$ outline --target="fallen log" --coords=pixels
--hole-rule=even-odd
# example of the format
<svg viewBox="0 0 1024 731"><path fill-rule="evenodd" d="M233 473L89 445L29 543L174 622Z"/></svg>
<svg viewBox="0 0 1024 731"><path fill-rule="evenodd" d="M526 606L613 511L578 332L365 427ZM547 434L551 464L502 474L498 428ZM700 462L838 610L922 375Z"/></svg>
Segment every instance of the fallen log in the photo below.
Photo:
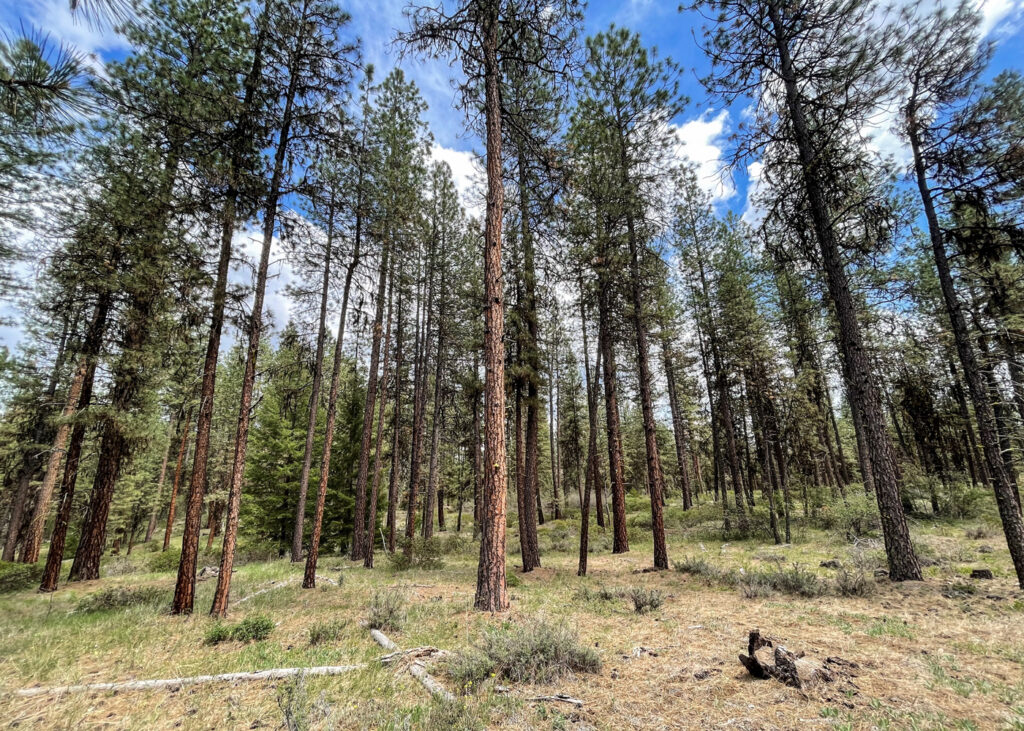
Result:
<svg viewBox="0 0 1024 731"><path fill-rule="evenodd" d="M187 685L214 682L227 682L276 679L300 675L311 675L318 676L337 675L364 668L365 664L355 665L281 668L250 672L240 672L215 675L204 675L179 678L146 680L31 688L19 690L15 693L23 697L43 695L58 695L68 693L99 692L177 688Z"/></svg>
<svg viewBox="0 0 1024 731"><path fill-rule="evenodd" d="M409 672L433 695L447 701L455 701L454 696L431 676L422 662L418 659L414 659L409 665ZM401 652L396 644L378 629L371 629L370 633L374 640L385 649L392 652L384 658L390 658L388 662L393 661ZM416 648L421 651L426 648Z"/></svg>
<svg viewBox="0 0 1024 731"><path fill-rule="evenodd" d="M565 694L559 693L559 694L548 696L543 695L530 697L526 700L532 701L549 702L562 702L571 704L578 708L582 708L584 704L583 701L569 696Z"/></svg>

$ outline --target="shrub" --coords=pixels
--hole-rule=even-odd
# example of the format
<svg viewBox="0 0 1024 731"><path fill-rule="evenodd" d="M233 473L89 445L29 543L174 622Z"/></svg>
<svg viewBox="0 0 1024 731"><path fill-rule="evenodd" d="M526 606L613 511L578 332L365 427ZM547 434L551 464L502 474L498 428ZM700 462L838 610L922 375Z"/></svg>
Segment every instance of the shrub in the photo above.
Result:
<svg viewBox="0 0 1024 731"><path fill-rule="evenodd" d="M84 613L128 608L138 606L156 606L166 601L167 597L164 591L156 587L109 587L83 598L77 605L77 611Z"/></svg>
<svg viewBox="0 0 1024 731"><path fill-rule="evenodd" d="M246 618L233 627L217 621L208 628L203 642L208 645L214 645L231 640L246 643L266 640L270 635L275 627L274 621L265 615L259 614Z"/></svg>
<svg viewBox="0 0 1024 731"><path fill-rule="evenodd" d="M738 584L745 597L754 598L766 596L773 592L806 597L816 597L825 593L826 585L812 572L803 568L798 564L793 564L790 569L763 571L752 571L740 577Z"/></svg>
<svg viewBox="0 0 1024 731"><path fill-rule="evenodd" d="M507 587L512 588L518 587L522 585L522 580L518 574L514 573L507 573L506 578L506 583Z"/></svg>
<svg viewBox="0 0 1024 731"><path fill-rule="evenodd" d="M400 630L406 618L405 603L404 597L399 592L388 590L384 591L378 590L373 594L369 608L368 626L372 629L395 631Z"/></svg>
<svg viewBox="0 0 1024 731"><path fill-rule="evenodd" d="M562 624L555 624L540 620L523 625L507 624L485 630L479 642L468 650L456 653L446 662L445 672L465 690L476 688L484 681L491 678L513 682L546 683L572 672L597 673L602 664L595 650L581 643L577 635Z"/></svg>
<svg viewBox="0 0 1024 731"><path fill-rule="evenodd" d="M411 543L406 539L399 540L396 552L387 555L389 567L392 571L403 571L411 569L437 570L445 567L443 558L445 546L443 539L433 538L428 539L414 538Z"/></svg>
<svg viewBox="0 0 1024 731"><path fill-rule="evenodd" d="M686 556L680 561L676 561L673 565L676 571L702 577L711 580L716 580L721 578L723 572L717 567L705 558L701 556Z"/></svg>
<svg viewBox="0 0 1024 731"><path fill-rule="evenodd" d="M267 639L275 627L274 621L265 615L259 614L246 618L233 628L231 632L231 639L245 643L262 641Z"/></svg>
<svg viewBox="0 0 1024 731"><path fill-rule="evenodd" d="M635 613L640 614L645 614L653 610L658 608L663 604L664 598L661 592L657 590L638 587L632 587L627 591L627 595L631 600L633 604Z"/></svg>
<svg viewBox="0 0 1024 731"><path fill-rule="evenodd" d="M126 556L117 556L104 563L102 572L105 577L113 577L129 575L139 571L139 566Z"/></svg>
<svg viewBox="0 0 1024 731"><path fill-rule="evenodd" d="M851 571L844 568L840 568L837 573L835 579L835 585L838 594L845 597L863 597L871 594L875 591L877 584L863 570L857 570Z"/></svg>
<svg viewBox="0 0 1024 731"><path fill-rule="evenodd" d="M815 521L818 527L836 532L847 540L870 535L877 532L880 528L880 518L875 500L860 493L850 494L845 500L824 506L818 511Z"/></svg>
<svg viewBox="0 0 1024 731"><path fill-rule="evenodd" d="M969 528L965 530L965 535L968 539L975 540L979 540L992 537L995 533L992 527L984 524L980 524Z"/></svg>
<svg viewBox="0 0 1024 731"><path fill-rule="evenodd" d="M215 645L231 640L231 628L223 622L217 621L208 628L204 638L204 644L211 645Z"/></svg>
<svg viewBox="0 0 1024 731"><path fill-rule="evenodd" d="M963 482L953 482L948 489L940 495L939 506L939 514L956 519L966 519L977 518L982 512L986 499L986 492Z"/></svg>
<svg viewBox="0 0 1024 731"><path fill-rule="evenodd" d="M168 550L156 553L148 557L146 564L149 571L155 573L164 573L178 570L180 559L180 550Z"/></svg>
<svg viewBox="0 0 1024 731"><path fill-rule="evenodd" d="M25 590L39 584L42 576L42 570L41 566L12 562L0 562L0 593L7 593Z"/></svg>
<svg viewBox="0 0 1024 731"><path fill-rule="evenodd" d="M334 620L336 621L319 622L312 625L309 629L309 644L313 646L336 641L340 636L347 624L344 620Z"/></svg>

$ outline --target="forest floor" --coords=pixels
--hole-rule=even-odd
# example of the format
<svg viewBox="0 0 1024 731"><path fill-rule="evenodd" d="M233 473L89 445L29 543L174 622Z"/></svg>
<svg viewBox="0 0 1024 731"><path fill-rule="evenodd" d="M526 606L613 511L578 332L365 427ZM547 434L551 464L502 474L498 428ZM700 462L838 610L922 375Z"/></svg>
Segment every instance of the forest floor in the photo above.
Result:
<svg viewBox="0 0 1024 731"><path fill-rule="evenodd" d="M683 519L674 508L668 512L670 558L690 569L640 573L651 564L651 543L644 540L644 502L630 498L631 551L610 556L610 535L594 526L587 578L577 578L577 524L553 520L541 527L542 568L524 576L516 571L518 556L509 555L512 609L499 617L472 611L477 544L448 537L442 567L394 571L383 554L372 572L334 555L322 558L320 574L341 583L301 590L302 565L282 560L244 564L233 577L231 622L266 614L277 626L260 642L204 642L214 622L206 616L216 579L199 582L196 616L182 619L165 614L175 578L167 560L142 545L129 557L110 557L100 581L75 584L45 596L30 590L0 596L0 726L15 728L554 728L868 729L873 728L1024 729L1024 595L1017 589L1005 544L997 527L985 522L913 522L915 544L926 566L926 581L898 585L872 577L884 563L879 539L850 541L832 532L798 527L792 545L773 547L761 541L722 541L711 505ZM456 652L476 644L487 627L535 626L541 620L564 623L601 656L601 670L534 686L492 679L461 695L440 661L430 671L459 697L455 704L436 700L407 672L376 662L383 653L365 626L371 596L386 588L404 597L403 622L387 634L403 649L427 645ZM738 662L752 628L814 658L837 656L856 663L855 678L798 691L773 680L754 680ZM17 696L18 689L350 663L366 666L339 676L190 685L179 689ZM110 588L155 588L154 599L126 608L89 608L89 597ZM868 596L843 596L835 589L837 570L819 566L830 558L871 577ZM796 589L753 588L743 577L792 573L798 565ZM632 587L658 590L664 603L646 614L636 614L627 593ZM530 698L558 692L584 701L582 707ZM829 590L818 597L785 593L814 583ZM990 568L992 580L968 579L974 568ZM323 629L328 640L311 645L310 629Z"/></svg>

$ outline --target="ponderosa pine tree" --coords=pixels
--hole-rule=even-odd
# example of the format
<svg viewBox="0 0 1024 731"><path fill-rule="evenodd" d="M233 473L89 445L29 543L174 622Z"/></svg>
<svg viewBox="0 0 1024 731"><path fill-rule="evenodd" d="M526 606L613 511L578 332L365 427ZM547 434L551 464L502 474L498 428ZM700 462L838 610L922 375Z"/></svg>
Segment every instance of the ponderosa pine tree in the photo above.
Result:
<svg viewBox="0 0 1024 731"><path fill-rule="evenodd" d="M869 31L874 5L867 0L848 0L827 5L806 1L795 3L765 0L753 4L736 0L717 0L701 4L717 14L716 23L705 32L713 69L704 84L713 95L727 101L752 91L758 94L757 113L744 149L760 149L770 140L791 146L797 157L796 171L803 188L824 275L837 323L838 337L851 406L861 417L883 528L890 578L895 581L920 580L922 574L910 539L899 491L900 477L886 426L881 395L866 346L830 206L836 202L829 190L839 174L822 163L829 158L828 140L840 129L854 140L879 96L878 38ZM784 95L776 94L769 88L767 77L780 80ZM813 75L815 84L804 82Z"/></svg>

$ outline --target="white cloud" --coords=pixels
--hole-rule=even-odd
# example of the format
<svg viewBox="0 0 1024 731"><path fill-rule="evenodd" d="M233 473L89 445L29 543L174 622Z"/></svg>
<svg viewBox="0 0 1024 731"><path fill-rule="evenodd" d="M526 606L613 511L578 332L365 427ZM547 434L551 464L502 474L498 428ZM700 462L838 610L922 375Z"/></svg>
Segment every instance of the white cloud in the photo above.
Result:
<svg viewBox="0 0 1024 731"><path fill-rule="evenodd" d="M977 4L981 11L983 18L981 28L982 35L987 37L995 31L1001 31L1005 19L1018 20L1022 10L1024 10L1024 0L980 0Z"/></svg>
<svg viewBox="0 0 1024 731"><path fill-rule="evenodd" d="M724 109L717 112L713 109L707 109L696 118L677 125L671 125L679 141L677 156L687 159L695 165L698 183L711 194L713 201L724 201L732 197L736 191L722 156L730 113Z"/></svg>
<svg viewBox="0 0 1024 731"><path fill-rule="evenodd" d="M481 185L482 177L482 171L476 154L471 151L465 151L449 148L435 143L432 147L431 156L436 161L447 163L452 172L453 180L461 202L468 215L482 218L484 211L484 199Z"/></svg>
<svg viewBox="0 0 1024 731"><path fill-rule="evenodd" d="M765 212L757 202L757 197L761 191L763 170L764 166L762 161L753 161L747 167L747 178L746 199L741 218L745 223L755 227L763 220Z"/></svg>

